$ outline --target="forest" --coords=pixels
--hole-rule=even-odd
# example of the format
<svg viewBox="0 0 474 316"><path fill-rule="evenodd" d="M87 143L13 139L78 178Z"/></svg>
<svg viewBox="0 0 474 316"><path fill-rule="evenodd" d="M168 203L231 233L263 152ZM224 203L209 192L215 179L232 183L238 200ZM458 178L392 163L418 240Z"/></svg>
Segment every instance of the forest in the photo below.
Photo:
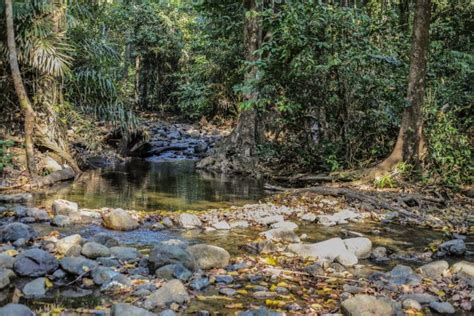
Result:
<svg viewBox="0 0 474 316"><path fill-rule="evenodd" d="M0 315L173 315L177 314L308 315L339 313L346 315L407 315L468 314L473 311L474 257L474 167L473 162L474 4L468 0L0 0L0 294Z"/></svg>

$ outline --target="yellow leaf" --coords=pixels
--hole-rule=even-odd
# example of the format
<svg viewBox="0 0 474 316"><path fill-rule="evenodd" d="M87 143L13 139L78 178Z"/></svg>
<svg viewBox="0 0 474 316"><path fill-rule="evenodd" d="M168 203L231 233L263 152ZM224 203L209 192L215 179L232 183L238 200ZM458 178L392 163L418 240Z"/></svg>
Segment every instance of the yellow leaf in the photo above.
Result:
<svg viewBox="0 0 474 316"><path fill-rule="evenodd" d="M234 303L230 304L224 306L227 308L232 309L243 309L244 307L245 306L241 303Z"/></svg>
<svg viewBox="0 0 474 316"><path fill-rule="evenodd" d="M288 287L288 284L284 282L280 282L276 285L279 287L286 287L284 288Z"/></svg>
<svg viewBox="0 0 474 316"><path fill-rule="evenodd" d="M238 294L244 295L248 294L248 291L244 289L241 289L236 291Z"/></svg>
<svg viewBox="0 0 474 316"><path fill-rule="evenodd" d="M323 308L322 305L315 303L316 304L312 304L311 307L315 310L317 311L322 309Z"/></svg>
<svg viewBox="0 0 474 316"><path fill-rule="evenodd" d="M4 253L8 255L9 256L13 257L17 255L18 253L18 251L14 249L10 249L4 252Z"/></svg>
<svg viewBox="0 0 474 316"><path fill-rule="evenodd" d="M264 262L268 264L273 266L277 265L277 262L275 258L271 257L266 257L264 260Z"/></svg>
<svg viewBox="0 0 474 316"><path fill-rule="evenodd" d="M53 287L53 283L48 279L45 279L45 284L46 288L51 288Z"/></svg>

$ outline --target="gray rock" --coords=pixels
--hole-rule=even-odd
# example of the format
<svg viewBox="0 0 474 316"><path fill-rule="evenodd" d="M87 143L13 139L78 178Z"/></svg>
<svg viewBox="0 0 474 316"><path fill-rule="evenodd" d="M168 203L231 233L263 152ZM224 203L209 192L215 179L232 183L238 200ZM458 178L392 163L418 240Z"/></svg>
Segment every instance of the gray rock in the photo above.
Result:
<svg viewBox="0 0 474 316"><path fill-rule="evenodd" d="M182 213L178 218L179 225L184 228L190 229L202 227L202 223L200 219L196 215L187 213Z"/></svg>
<svg viewBox="0 0 474 316"><path fill-rule="evenodd" d="M405 299L402 304L403 308L406 309L414 309L418 311L422 310L422 306L421 305L418 301L411 299Z"/></svg>
<svg viewBox="0 0 474 316"><path fill-rule="evenodd" d="M42 161L42 167L47 171L50 173L62 170L63 168L57 161L52 158L48 156Z"/></svg>
<svg viewBox="0 0 474 316"><path fill-rule="evenodd" d="M231 226L225 221L220 221L218 222L213 224L212 227L218 230L230 230L231 228Z"/></svg>
<svg viewBox="0 0 474 316"><path fill-rule="evenodd" d="M130 247L112 247L110 249L112 256L113 256L122 261L132 261L137 260L141 258L141 255L136 248Z"/></svg>
<svg viewBox="0 0 474 316"><path fill-rule="evenodd" d="M100 266L92 270L91 275L93 280L95 284L100 285L102 285L110 283L114 277L116 277L119 273L115 271L108 267L102 267Z"/></svg>
<svg viewBox="0 0 474 316"><path fill-rule="evenodd" d="M119 246L119 241L107 233L98 233L92 237L92 241L103 245L110 248L110 247L114 247Z"/></svg>
<svg viewBox="0 0 474 316"><path fill-rule="evenodd" d="M176 263L174 264L170 264L162 267L156 270L155 275L159 278L167 280L178 279L183 281L187 281L192 275L192 272L187 269L180 263Z"/></svg>
<svg viewBox="0 0 474 316"><path fill-rule="evenodd" d="M296 243L300 242L300 239L292 229L282 228L275 228L268 231L261 233L267 240L281 242L291 242Z"/></svg>
<svg viewBox="0 0 474 316"><path fill-rule="evenodd" d="M0 268L3 268L12 269L15 261L15 258L11 256L6 253L0 253Z"/></svg>
<svg viewBox="0 0 474 316"><path fill-rule="evenodd" d="M383 260L387 258L387 249L384 247L378 247L374 248L371 254L371 258L377 261L378 260Z"/></svg>
<svg viewBox="0 0 474 316"><path fill-rule="evenodd" d="M232 296L236 294L238 292L234 289L230 288L221 288L220 290L219 288L219 293L222 294L226 296Z"/></svg>
<svg viewBox="0 0 474 316"><path fill-rule="evenodd" d="M358 294L353 297L346 300L342 302L341 307L343 314L347 316L379 315L395 315L398 309L396 303L390 299L384 298L378 298L373 296Z"/></svg>
<svg viewBox="0 0 474 316"><path fill-rule="evenodd" d="M357 264L358 263L358 259L356 255L353 253L349 251L346 251L341 253L336 257L336 261L343 265L347 267L351 267Z"/></svg>
<svg viewBox="0 0 474 316"><path fill-rule="evenodd" d="M99 257L107 257L111 255L111 253L110 249L103 245L95 242L87 242L87 243L83 245L81 253L86 257L93 259L95 259Z"/></svg>
<svg viewBox="0 0 474 316"><path fill-rule="evenodd" d="M391 284L399 286L400 285L417 285L421 284L421 279L422 279L420 275L414 273L412 269L410 267L402 265L398 265L392 269L387 275Z"/></svg>
<svg viewBox="0 0 474 316"><path fill-rule="evenodd" d="M252 310L248 310L243 312L241 312L237 315L242 316L282 316L286 315L284 313L276 312L269 310L264 307L260 307L260 308Z"/></svg>
<svg viewBox="0 0 474 316"><path fill-rule="evenodd" d="M134 306L130 304L122 303L117 303L119 304L114 304L111 309L111 316L156 316L157 314L152 313L144 309Z"/></svg>
<svg viewBox="0 0 474 316"><path fill-rule="evenodd" d="M174 227L174 223L173 222L169 217L166 217L161 220L163 221L161 221L164 226L168 228Z"/></svg>
<svg viewBox="0 0 474 316"><path fill-rule="evenodd" d="M128 231L132 230L137 229L139 225L138 221L131 216L128 212L122 209L114 209L108 213L103 216L103 223L104 227L114 230L123 231Z"/></svg>
<svg viewBox="0 0 474 316"><path fill-rule="evenodd" d="M74 234L63 238L57 241L56 245L56 249L58 253L62 254L66 254L70 249L71 247L76 246L80 246L82 241L82 237L78 234Z"/></svg>
<svg viewBox="0 0 474 316"><path fill-rule="evenodd" d="M67 257L77 257L81 256L82 247L79 245L72 245L67 251L64 255Z"/></svg>
<svg viewBox="0 0 474 316"><path fill-rule="evenodd" d="M443 260L438 260L440 261L435 261L424 265L419 268L419 272L423 277L435 280L442 277L444 272L449 268L449 263Z"/></svg>
<svg viewBox="0 0 474 316"><path fill-rule="evenodd" d="M59 269L55 271L52 275L55 280L59 280L65 278L67 276L66 272L61 269Z"/></svg>
<svg viewBox="0 0 474 316"><path fill-rule="evenodd" d="M293 222L289 221L286 221L282 222L278 222L271 225L271 228L275 229L282 228L282 229L295 230L298 228L298 225Z"/></svg>
<svg viewBox="0 0 474 316"><path fill-rule="evenodd" d="M305 221L314 222L317 218L317 216L315 214L311 213L305 213L307 214L303 214L300 218L301 218L301 220Z"/></svg>
<svg viewBox="0 0 474 316"><path fill-rule="evenodd" d="M438 301L438 299L436 296L426 293L413 293L411 294L407 294L400 296L400 299L403 301L408 299L417 301L418 303L423 304L429 304L429 303Z"/></svg>
<svg viewBox="0 0 474 316"><path fill-rule="evenodd" d="M81 257L66 257L61 260L60 259L60 264L63 270L72 274L79 275L80 275L88 271L95 269L98 265L99 264L94 261Z"/></svg>
<svg viewBox="0 0 474 316"><path fill-rule="evenodd" d="M10 273L8 273L6 269L1 269L0 272L0 290L6 288L10 283Z"/></svg>
<svg viewBox="0 0 474 316"><path fill-rule="evenodd" d="M453 314L455 313L455 309L454 308L450 303L446 302L431 302L429 305L431 309L441 314Z"/></svg>
<svg viewBox="0 0 474 316"><path fill-rule="evenodd" d="M325 271L323 267L319 264L318 263L314 263L314 264L309 265L304 268L304 271L309 274L316 277L317 276L323 276L325 275Z"/></svg>
<svg viewBox="0 0 474 316"><path fill-rule="evenodd" d="M26 202L33 199L33 195L30 193L19 193L17 194L0 194L0 202L5 203L21 203Z"/></svg>
<svg viewBox="0 0 474 316"><path fill-rule="evenodd" d="M29 240L33 238L37 235L35 231L29 226L25 224L21 223L12 223L4 225L0 229L0 235L2 240L6 242L14 242L20 239Z"/></svg>
<svg viewBox="0 0 474 316"><path fill-rule="evenodd" d="M268 216L257 219L256 222L263 225L268 225L273 224L278 222L282 222L284 221L284 217L281 215L271 215L273 216Z"/></svg>
<svg viewBox="0 0 474 316"><path fill-rule="evenodd" d="M0 316L32 316L36 315L26 306L21 304L16 304L10 303L0 308Z"/></svg>
<svg viewBox="0 0 474 316"><path fill-rule="evenodd" d="M472 262L465 261L461 261L452 265L451 269L453 273L458 274L463 274L470 277L474 277L474 263Z"/></svg>
<svg viewBox="0 0 474 316"><path fill-rule="evenodd" d="M190 283L190 287L195 290L199 291L207 287L210 283L209 279L204 277L200 277L196 279L195 279Z"/></svg>
<svg viewBox="0 0 474 316"><path fill-rule="evenodd" d="M161 312L160 312L159 316L176 316L176 313L173 311L169 309L168 309L166 310L165 310Z"/></svg>
<svg viewBox="0 0 474 316"><path fill-rule="evenodd" d="M333 238L328 240L312 244L292 244L288 246L288 250L300 256L305 257L312 257L317 258L322 261L327 261L331 262L340 257L341 261L345 262L347 264L356 264L353 259L355 256L354 254L348 251L342 239L338 238Z"/></svg>
<svg viewBox="0 0 474 316"><path fill-rule="evenodd" d="M43 276L50 273L54 271L58 268L58 264L57 260L54 256L47 252L40 249L30 249L23 252L17 256L13 268L16 273L21 276L34 277L38 277Z"/></svg>
<svg viewBox="0 0 474 316"><path fill-rule="evenodd" d="M154 271L159 268L165 265L169 264L178 263L182 263L188 270L194 271L195 267L195 262L194 258L188 251L184 249L180 246L167 244L168 243L159 243L153 249L150 254L148 259L150 264L150 270Z"/></svg>
<svg viewBox="0 0 474 316"><path fill-rule="evenodd" d="M44 210L36 208L31 208L27 209L27 216L34 218L37 221L49 221L50 219L49 214Z"/></svg>
<svg viewBox="0 0 474 316"><path fill-rule="evenodd" d="M449 255L462 255L466 252L466 247L463 239L455 239L443 243L438 247L439 251L440 251Z"/></svg>
<svg viewBox="0 0 474 316"><path fill-rule="evenodd" d="M206 270L214 268L223 268L227 266L230 258L230 254L224 249L216 246L203 244L199 244L188 247L187 250L192 256L195 260L199 268Z"/></svg>
<svg viewBox="0 0 474 316"><path fill-rule="evenodd" d="M45 284L46 279L44 278L38 278L30 282L25 285L22 291L25 296L25 297L29 298L38 297L43 297L46 293L46 282Z"/></svg>
<svg viewBox="0 0 474 316"><path fill-rule="evenodd" d="M79 209L78 210L78 205L77 203L65 200L60 199L54 201L52 207L53 211L55 215L64 215L68 216L72 213L77 213Z"/></svg>
<svg viewBox="0 0 474 316"><path fill-rule="evenodd" d="M53 225L59 227L65 227L71 225L71 220L68 216L62 215L56 215L53 219L51 223Z"/></svg>
<svg viewBox="0 0 474 316"><path fill-rule="evenodd" d="M232 276L228 275L218 275L216 276L215 277L215 281L218 283L230 284L234 282L234 278Z"/></svg>
<svg viewBox="0 0 474 316"><path fill-rule="evenodd" d="M361 237L358 237L354 238L344 239L343 241L348 251L349 251L354 254L359 258L365 258L369 256L372 249L372 243L369 238Z"/></svg>
<svg viewBox="0 0 474 316"><path fill-rule="evenodd" d="M233 221L229 223L230 227L233 228L248 228L249 226L249 225L248 221Z"/></svg>
<svg viewBox="0 0 474 316"><path fill-rule="evenodd" d="M104 266L111 267L116 267L120 266L120 263L118 259L114 257L100 257L96 259L97 262Z"/></svg>
<svg viewBox="0 0 474 316"><path fill-rule="evenodd" d="M172 303L182 304L188 302L190 298L182 282L178 280L171 280L166 283L160 288L147 298L143 305L147 309L151 309L160 306L165 306Z"/></svg>

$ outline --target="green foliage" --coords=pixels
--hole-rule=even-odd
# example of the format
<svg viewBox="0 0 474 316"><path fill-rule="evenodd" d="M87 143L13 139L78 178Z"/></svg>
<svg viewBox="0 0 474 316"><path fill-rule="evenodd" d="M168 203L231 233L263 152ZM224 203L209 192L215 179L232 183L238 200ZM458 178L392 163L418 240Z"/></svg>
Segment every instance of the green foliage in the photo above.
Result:
<svg viewBox="0 0 474 316"><path fill-rule="evenodd" d="M12 164L13 155L10 153L9 148L13 147L14 143L13 141L5 140L0 139L0 174L2 174L5 168Z"/></svg>

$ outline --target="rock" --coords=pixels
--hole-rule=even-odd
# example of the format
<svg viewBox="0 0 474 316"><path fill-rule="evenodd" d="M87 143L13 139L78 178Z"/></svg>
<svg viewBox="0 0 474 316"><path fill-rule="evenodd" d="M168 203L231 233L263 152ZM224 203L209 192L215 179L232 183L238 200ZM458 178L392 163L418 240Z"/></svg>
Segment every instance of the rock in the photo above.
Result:
<svg viewBox="0 0 474 316"><path fill-rule="evenodd" d="M163 310L165 311L160 312L159 316L176 316L176 313L173 311L169 309L167 310Z"/></svg>
<svg viewBox="0 0 474 316"><path fill-rule="evenodd" d="M110 249L105 246L95 242L87 242L87 243L83 245L81 253L86 257L93 259L95 259L99 257L107 257L111 255L111 253Z"/></svg>
<svg viewBox="0 0 474 316"><path fill-rule="evenodd" d="M174 224L172 220L168 217L164 217L161 222L165 227L169 228L174 227Z"/></svg>
<svg viewBox="0 0 474 316"><path fill-rule="evenodd" d="M35 315L27 306L20 304L16 304L10 303L0 308L0 316L35 316Z"/></svg>
<svg viewBox="0 0 474 316"><path fill-rule="evenodd" d="M178 221L180 226L187 229L199 228L202 227L202 223L200 219L196 215L187 213L184 213L179 215Z"/></svg>
<svg viewBox="0 0 474 316"><path fill-rule="evenodd" d="M457 255L459 256L464 254L466 250L466 247L463 239L455 239L443 243L439 245L438 250L449 255Z"/></svg>
<svg viewBox="0 0 474 316"><path fill-rule="evenodd" d="M52 158L48 156L43 161L43 168L49 172L50 173L62 170L63 168L57 161Z"/></svg>
<svg viewBox="0 0 474 316"><path fill-rule="evenodd" d="M99 265L96 262L82 257L66 257L61 260L60 261L61 268L65 271L71 273L71 274L80 275L87 271L89 271L96 268Z"/></svg>
<svg viewBox="0 0 474 316"><path fill-rule="evenodd" d="M68 216L72 213L77 213L79 209L78 210L78 205L77 203L65 200L60 199L54 201L52 207L53 211L55 215L64 215Z"/></svg>
<svg viewBox="0 0 474 316"><path fill-rule="evenodd" d="M4 225L0 229L0 235L2 240L6 242L14 242L20 239L29 240L33 238L37 235L35 231L29 226L25 224L21 223L12 223Z"/></svg>
<svg viewBox="0 0 474 316"><path fill-rule="evenodd" d="M389 279L389 283L399 286L400 285L419 285L421 282L422 277L417 274L415 274L411 268L407 266L401 265L397 265L386 275Z"/></svg>
<svg viewBox="0 0 474 316"><path fill-rule="evenodd" d="M14 270L17 274L21 276L34 277L38 277L43 276L50 273L54 271L58 268L58 264L57 260L54 256L47 252L40 249L29 249L17 256L14 265Z"/></svg>
<svg viewBox="0 0 474 316"><path fill-rule="evenodd" d="M180 263L176 263L174 264L169 264L164 266L160 268L155 271L155 275L159 278L166 280L178 279L183 281L187 281L192 275L192 272L187 269Z"/></svg>
<svg viewBox="0 0 474 316"><path fill-rule="evenodd" d="M31 208L27 209L27 216L34 218L37 221L49 221L50 219L49 214L44 210L36 208Z"/></svg>
<svg viewBox="0 0 474 316"><path fill-rule="evenodd" d="M231 228L247 228L249 227L249 223L246 221L233 221L229 223L229 224Z"/></svg>
<svg viewBox="0 0 474 316"><path fill-rule="evenodd" d="M309 265L304 268L304 271L309 274L315 277L318 276L323 276L325 275L325 271L323 267L319 264L318 263L314 263L314 264Z"/></svg>
<svg viewBox="0 0 474 316"><path fill-rule="evenodd" d="M292 252L300 256L305 257L314 257L319 259L323 261L328 261L332 262L340 255L346 255L348 251L342 239L338 238L333 238L328 240L312 244L292 244L287 247Z"/></svg>
<svg viewBox="0 0 474 316"><path fill-rule="evenodd" d="M342 302L341 307L343 314L347 316L379 315L395 315L397 311L397 306L395 302L389 299L385 298L378 298L373 296L358 294L353 297L346 300Z"/></svg>
<svg viewBox="0 0 474 316"><path fill-rule="evenodd" d="M325 226L332 226L340 224L347 224L349 220L350 221L354 221L360 218L360 215L350 209L346 209L331 215L321 215L317 217L319 223Z"/></svg>
<svg viewBox="0 0 474 316"><path fill-rule="evenodd" d="M130 247L112 247L111 249L110 247L111 255L122 261L132 261L140 259L141 255L136 248Z"/></svg>
<svg viewBox="0 0 474 316"><path fill-rule="evenodd" d="M426 293L414 293L410 294L406 294L399 297L402 301L407 300L413 300L421 304L429 304L429 303L438 301L438 299L436 296Z"/></svg>
<svg viewBox="0 0 474 316"><path fill-rule="evenodd" d="M218 230L230 230L231 228L231 226L225 221L221 221L219 222L218 222L212 225L212 227Z"/></svg>
<svg viewBox="0 0 474 316"><path fill-rule="evenodd" d="M277 229L280 228L290 230L296 230L298 227L298 225L290 221L285 221L283 222L278 222L271 225L271 228Z"/></svg>
<svg viewBox="0 0 474 316"><path fill-rule="evenodd" d="M100 266L91 271L91 275L94 282L94 283L98 285L102 285L110 283L119 273L115 271L108 267L102 267Z"/></svg>
<svg viewBox="0 0 474 316"><path fill-rule="evenodd" d="M131 216L128 212L124 210L119 208L120 209L115 209L111 211L103 216L103 223L104 227L114 230L123 231L128 231L132 230L137 229L139 225L138 221Z"/></svg>
<svg viewBox="0 0 474 316"><path fill-rule="evenodd" d="M195 154L201 154L206 152L208 147L208 145L204 142L198 142L193 148Z"/></svg>
<svg viewBox="0 0 474 316"><path fill-rule="evenodd" d="M82 237L78 234L74 234L63 238L57 241L56 246L56 251L61 254L65 254L69 251L71 247L79 245L80 246L82 241Z"/></svg>
<svg viewBox="0 0 474 316"><path fill-rule="evenodd" d="M422 307L420 303L415 300L411 299L407 299L403 301L402 305L404 309L414 309L418 311L421 311L422 309Z"/></svg>
<svg viewBox="0 0 474 316"><path fill-rule="evenodd" d="M431 302L429 305L430 308L438 313L443 314L453 314L455 313L455 309L454 308L450 303L446 302Z"/></svg>
<svg viewBox="0 0 474 316"><path fill-rule="evenodd" d="M216 246L203 244L197 244L199 245L194 245L187 248L187 251L192 255L195 260L198 267L205 270L215 268L223 268L227 266L230 258L230 254L224 249Z"/></svg>
<svg viewBox="0 0 474 316"><path fill-rule="evenodd" d="M95 211L85 210L82 209L78 212L69 214L71 221L76 224L95 224L100 225L102 222L102 215L99 213Z"/></svg>
<svg viewBox="0 0 474 316"><path fill-rule="evenodd" d="M59 269L55 271L52 275L53 279L58 280L65 278L67 276L66 272L61 269Z"/></svg>
<svg viewBox="0 0 474 316"><path fill-rule="evenodd" d="M311 213L305 213L307 214L303 214L300 218L301 218L301 220L305 221L314 222L317 218L317 216L315 214Z"/></svg>
<svg viewBox="0 0 474 316"><path fill-rule="evenodd" d="M0 291L8 286L9 286L10 282L10 273L8 273L5 269L1 269L0 272Z"/></svg>
<svg viewBox="0 0 474 316"><path fill-rule="evenodd" d="M61 291L61 296L67 298L79 298L91 295L94 292L91 290L84 289L78 288L73 288L75 289L70 289L63 291Z"/></svg>
<svg viewBox="0 0 474 316"><path fill-rule="evenodd" d="M215 277L215 281L218 283L230 284L234 282L234 278L232 276L228 275L218 275L216 276Z"/></svg>
<svg viewBox="0 0 474 316"><path fill-rule="evenodd" d="M15 261L15 258L11 256L6 253L0 253L0 268L3 268L12 269Z"/></svg>
<svg viewBox="0 0 474 316"><path fill-rule="evenodd" d="M22 291L25 296L25 297L29 298L38 297L43 297L46 293L46 279L44 278L39 278L30 282L25 285Z"/></svg>
<svg viewBox="0 0 474 316"><path fill-rule="evenodd" d="M148 259L150 263L150 270L153 271L165 265L169 264L178 263L182 263L188 270L194 271L195 267L195 261L192 255L186 250L179 246L175 245L171 245L164 243L160 243L154 247L150 254Z"/></svg>
<svg viewBox="0 0 474 316"><path fill-rule="evenodd" d="M343 241L348 251L349 251L354 254L359 258L365 258L369 256L372 249L372 243L369 238L361 237L358 237L354 238L344 239Z"/></svg>
<svg viewBox="0 0 474 316"><path fill-rule="evenodd" d="M248 310L244 312L241 312L237 315L242 316L283 316L286 314L278 312L274 312L269 310L264 307L260 307L260 308L252 310Z"/></svg>
<svg viewBox="0 0 474 316"><path fill-rule="evenodd" d="M273 224L278 222L282 222L284 221L284 217L281 215L271 215L273 216L268 216L257 219L256 222L263 225L268 225Z"/></svg>
<svg viewBox="0 0 474 316"><path fill-rule="evenodd" d="M118 303L113 305L112 304L111 312L111 316L156 316L157 314L152 313L144 309L134 306L130 304L122 303Z"/></svg>
<svg viewBox="0 0 474 316"><path fill-rule="evenodd" d="M53 225L59 227L65 227L71 225L71 220L68 216L62 215L56 215L53 219L51 223Z"/></svg>
<svg viewBox="0 0 474 316"><path fill-rule="evenodd" d="M30 193L18 193L16 194L0 194L0 202L5 203L21 203L29 201L33 199L33 195Z"/></svg>
<svg viewBox="0 0 474 316"><path fill-rule="evenodd" d="M195 290L199 291L207 287L210 283L209 279L204 277L200 277L196 279L195 279L190 283L190 287Z"/></svg>
<svg viewBox="0 0 474 316"><path fill-rule="evenodd" d="M110 248L110 247L114 247L119 246L119 244L118 240L111 236L107 233L98 233L92 237L92 241L103 245Z"/></svg>
<svg viewBox="0 0 474 316"><path fill-rule="evenodd" d="M236 294L237 292L237 291L231 288L221 288L220 290L219 288L219 293L224 295L227 296L232 296Z"/></svg>
<svg viewBox="0 0 474 316"><path fill-rule="evenodd" d="M451 269L453 273L458 274L462 274L466 275L470 277L474 277L474 263L466 261L461 261L452 265Z"/></svg>
<svg viewBox="0 0 474 316"><path fill-rule="evenodd" d="M353 253L349 251L346 251L341 253L336 257L336 261L343 265L347 267L350 267L355 265L358 263L358 259L356 255Z"/></svg>
<svg viewBox="0 0 474 316"><path fill-rule="evenodd" d="M81 256L82 247L79 245L72 245L67 251L64 255L64 256L69 257L77 257Z"/></svg>
<svg viewBox="0 0 474 316"><path fill-rule="evenodd" d="M439 260L441 261L435 261L424 265L419 268L419 271L422 276L426 278L435 280L442 277L444 272L449 268L449 263L443 260Z"/></svg>
<svg viewBox="0 0 474 316"><path fill-rule="evenodd" d="M300 239L292 229L282 228L275 228L260 234L263 235L268 240L280 242L300 242Z"/></svg>
<svg viewBox="0 0 474 316"><path fill-rule="evenodd" d="M147 309L151 309L160 306L165 306L168 304L173 303L182 304L188 302L190 298L182 282L178 280L171 280L166 283L160 288L148 297L144 303L144 307Z"/></svg>
<svg viewBox="0 0 474 316"><path fill-rule="evenodd" d="M371 259L375 260L375 261L388 259L387 256L387 249L384 247L376 247L372 252L370 258L371 256Z"/></svg>

